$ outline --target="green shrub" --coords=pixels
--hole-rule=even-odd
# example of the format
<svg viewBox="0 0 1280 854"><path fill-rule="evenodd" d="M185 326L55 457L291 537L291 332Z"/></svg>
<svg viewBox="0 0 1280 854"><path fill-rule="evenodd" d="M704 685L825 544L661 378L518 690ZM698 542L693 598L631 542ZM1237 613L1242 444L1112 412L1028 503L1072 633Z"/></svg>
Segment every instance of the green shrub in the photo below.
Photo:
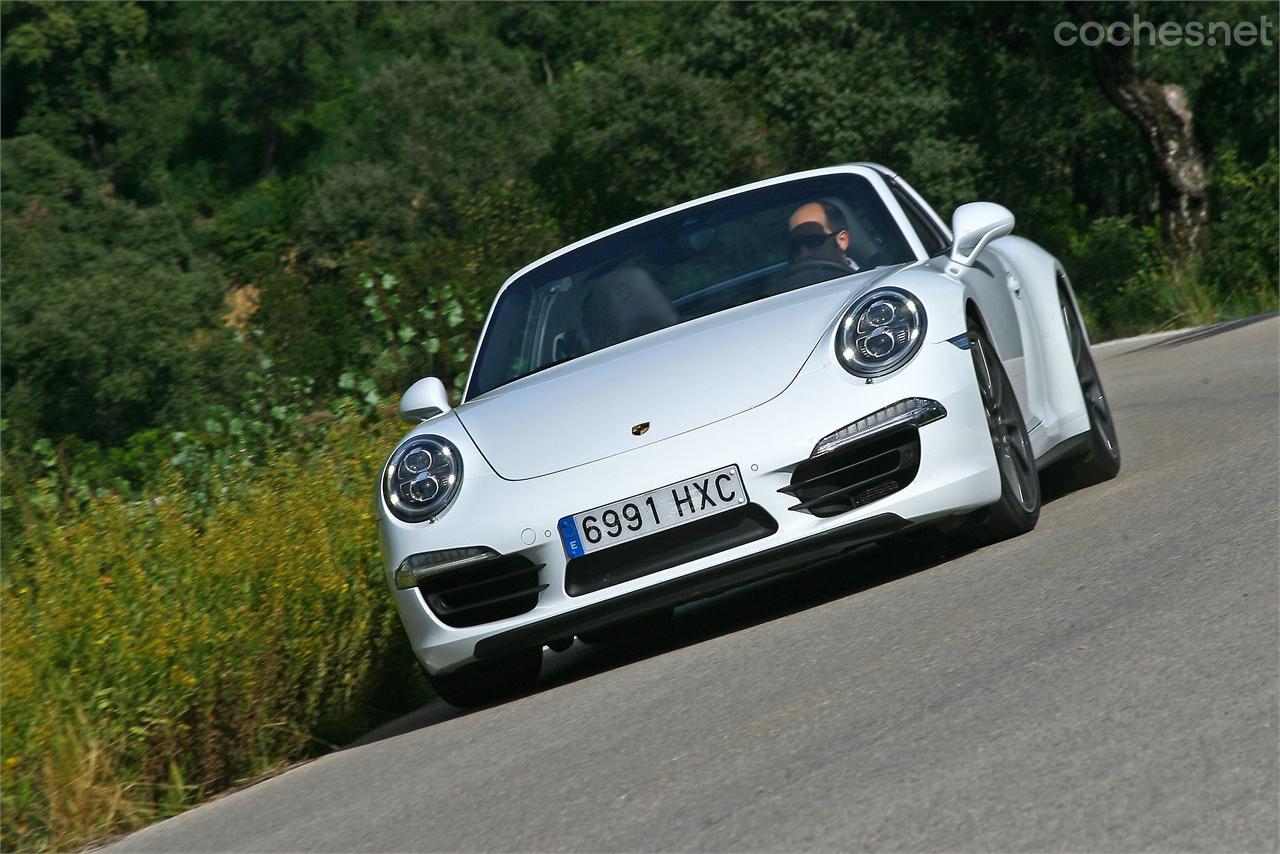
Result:
<svg viewBox="0 0 1280 854"><path fill-rule="evenodd" d="M622 58L610 70L588 67L568 77L558 90L559 121L553 150L541 166L538 177L555 206L558 219L578 237L680 202L765 176L761 131L737 101L729 84L682 70L674 64Z"/></svg>
<svg viewBox="0 0 1280 854"><path fill-rule="evenodd" d="M3 142L3 288L0 292L3 368L1 374L7 416L44 436L78 435L88 440L115 443L158 422L164 414L186 415L198 387L199 403L229 399L236 365L243 356L217 318L223 309L223 292L215 274L193 255L172 212L161 206L145 210L115 198L99 177L36 136L27 136Z"/></svg>
<svg viewBox="0 0 1280 854"><path fill-rule="evenodd" d="M1158 237L1153 228L1136 226L1130 217L1102 217L1092 220L1085 231L1071 236L1068 256L1061 259L1071 279L1073 288L1089 319L1092 333L1106 337L1130 330L1138 323L1163 320L1162 295L1154 283L1161 268Z"/></svg>
<svg viewBox="0 0 1280 854"><path fill-rule="evenodd" d="M1280 208L1277 203L1280 192L1280 155L1273 147L1267 161L1252 169L1245 168L1230 149L1216 159L1213 172L1213 210L1220 211L1211 229L1211 243L1203 263L1204 279L1223 315L1238 316L1273 310L1278 307L1277 277L1280 266Z"/></svg>
<svg viewBox="0 0 1280 854"><path fill-rule="evenodd" d="M1201 257L1177 266L1162 254L1155 226L1137 227L1131 217L1098 217L1082 232L1071 235L1069 252L1062 258L1095 334L1105 337L1140 333L1157 329L1211 323L1221 319L1274 310L1280 302L1277 292L1277 272L1280 267L1280 210L1275 203L1280 190L1276 152L1268 161L1250 169L1243 166L1229 149L1216 158L1213 171L1210 244Z"/></svg>
<svg viewBox="0 0 1280 854"><path fill-rule="evenodd" d="M377 471L398 428L389 423L372 430L348 422L331 431L324 452L274 458L251 480L227 475L228 494L207 517L192 516L183 506L180 479L173 477L167 495L148 502L127 502L115 495L97 499L71 523L59 524L19 499L17 509L26 524L21 548L9 554L0 597L4 615L2 750L4 758L3 849L70 848L176 811L201 797L286 762L324 749L427 697L385 587L370 497Z"/></svg>

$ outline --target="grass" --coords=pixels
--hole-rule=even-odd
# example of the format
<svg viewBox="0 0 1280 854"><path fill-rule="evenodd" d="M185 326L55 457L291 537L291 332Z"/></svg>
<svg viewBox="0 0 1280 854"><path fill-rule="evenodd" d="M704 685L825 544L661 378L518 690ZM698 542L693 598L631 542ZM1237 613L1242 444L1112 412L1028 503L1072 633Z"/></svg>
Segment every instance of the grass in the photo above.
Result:
<svg viewBox="0 0 1280 854"><path fill-rule="evenodd" d="M288 761L326 750L371 725L425 700L426 690L386 593L372 512L372 487L393 433L338 427L320 456L276 459L258 478L229 486L228 497L205 519L194 519L174 500L132 503L108 496L65 525L25 506L22 549L9 557L0 591L3 637L0 677L3 699L0 739L4 776L0 845L6 850L66 849L173 814L209 795Z"/></svg>

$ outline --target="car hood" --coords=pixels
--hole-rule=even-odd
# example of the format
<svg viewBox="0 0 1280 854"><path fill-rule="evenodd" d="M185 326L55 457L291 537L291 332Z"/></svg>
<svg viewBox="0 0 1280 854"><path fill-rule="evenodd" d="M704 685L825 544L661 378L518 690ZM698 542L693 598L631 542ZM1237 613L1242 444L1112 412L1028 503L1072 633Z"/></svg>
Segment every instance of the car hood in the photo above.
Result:
<svg viewBox="0 0 1280 854"><path fill-rule="evenodd" d="M454 412L497 475L513 481L534 478L638 448L734 415L768 401L790 385L837 314L857 294L897 268L886 268L841 278L699 318L583 356L503 386L458 407Z"/></svg>

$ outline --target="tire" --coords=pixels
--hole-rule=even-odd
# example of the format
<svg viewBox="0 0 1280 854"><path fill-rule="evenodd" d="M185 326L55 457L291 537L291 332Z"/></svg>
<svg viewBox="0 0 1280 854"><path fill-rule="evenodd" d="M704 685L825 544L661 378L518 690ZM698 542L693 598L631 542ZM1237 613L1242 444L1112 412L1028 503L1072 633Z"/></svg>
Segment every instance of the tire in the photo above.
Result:
<svg viewBox="0 0 1280 854"><path fill-rule="evenodd" d="M1053 476L1056 484L1067 490L1081 488L1114 478L1120 470L1120 451L1114 423L1106 396L1085 338L1082 322L1065 290L1059 285L1059 301L1064 323L1067 329L1071 355L1083 396L1090 427L1087 448L1080 456L1063 461L1054 467Z"/></svg>
<svg viewBox="0 0 1280 854"><path fill-rule="evenodd" d="M978 513L964 530L961 538L966 545L978 547L1030 532L1037 523L1041 506L1041 493L1036 463L1023 418L1011 384L994 349L977 321L969 319L968 337L984 411L986 415L1001 482L1001 495L998 501Z"/></svg>
<svg viewBox="0 0 1280 854"><path fill-rule="evenodd" d="M428 680L437 694L449 704L458 708L468 708L487 704L532 690L538 680L542 659L541 647L516 654L501 660L476 662L444 674L428 674Z"/></svg>
<svg viewBox="0 0 1280 854"><path fill-rule="evenodd" d="M674 616L674 608L665 608L590 631L579 634L578 638L585 643L593 645L623 642L643 639L657 635L667 628Z"/></svg>

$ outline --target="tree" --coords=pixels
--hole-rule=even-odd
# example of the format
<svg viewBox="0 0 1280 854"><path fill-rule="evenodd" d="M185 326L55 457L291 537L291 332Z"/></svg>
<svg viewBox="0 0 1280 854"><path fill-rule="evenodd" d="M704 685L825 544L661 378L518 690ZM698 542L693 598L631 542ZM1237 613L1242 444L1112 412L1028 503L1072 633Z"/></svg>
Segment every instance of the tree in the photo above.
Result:
<svg viewBox="0 0 1280 854"><path fill-rule="evenodd" d="M112 75L131 64L143 50L148 32L148 19L143 7L135 3L51 3L6 4L2 63L5 74L4 127L6 134L39 134L68 152L87 157L99 168L106 166L105 149L111 135Z"/></svg>
<svg viewBox="0 0 1280 854"><path fill-rule="evenodd" d="M1147 141L1153 168L1158 180L1161 224L1165 244L1175 258L1188 258L1201 252L1207 243L1210 217L1207 174L1194 134L1192 108L1186 90L1180 85L1159 83L1140 74L1136 66L1133 43L1119 45L1104 41L1091 49L1094 63L1102 89L1117 107L1134 121Z"/></svg>
<svg viewBox="0 0 1280 854"><path fill-rule="evenodd" d="M609 68L586 68L563 81L556 92L559 117L554 150L539 168L540 180L554 198L559 218L572 233L580 235L707 193L728 188L769 173L760 129L728 84L681 69L672 62L621 59Z"/></svg>
<svg viewBox="0 0 1280 854"><path fill-rule="evenodd" d="M548 149L553 118L548 95L536 87L523 61L499 45L493 45L489 54L479 57L455 55L439 59L418 55L389 61L359 89L358 104L342 134L349 150L359 153L355 162L334 167L307 200L299 217L304 247L341 255L354 241L370 241L374 254L384 257L405 252L407 242L436 230L450 231L454 217L450 204L457 194L475 192L486 184L512 182L524 176Z"/></svg>
<svg viewBox="0 0 1280 854"><path fill-rule="evenodd" d="M729 79L742 94L741 103L754 106L782 172L862 160L877 161L906 175L942 209L974 197L980 165L973 141L955 132L952 120L959 106L941 69L950 60L945 39L933 41L927 60L908 43L918 9L899 11L887 4L760 4L718 4L709 15L699 40L689 47L691 67Z"/></svg>
<svg viewBox="0 0 1280 854"><path fill-rule="evenodd" d="M144 212L111 196L95 175L36 136L5 140L1 149L2 167L3 240L5 255L0 317L3 391L6 413L24 432L56 437L75 434L92 441L112 444L173 414L174 406L189 410L219 396L231 399L229 378L223 379L236 354L216 318L222 304L222 288L186 246L174 218L163 207Z"/></svg>
<svg viewBox="0 0 1280 854"><path fill-rule="evenodd" d="M266 175L276 166L282 144L287 138L305 150L308 127L307 110L313 97L334 79L338 59L355 30L357 7L344 3L257 3L249 4L199 4L183 20L184 38L192 45L202 101L214 109L200 118L204 128L192 128L201 138L194 141L200 148L220 144L229 148L218 161L231 160L226 177L241 184ZM291 164L301 151L290 151Z"/></svg>

